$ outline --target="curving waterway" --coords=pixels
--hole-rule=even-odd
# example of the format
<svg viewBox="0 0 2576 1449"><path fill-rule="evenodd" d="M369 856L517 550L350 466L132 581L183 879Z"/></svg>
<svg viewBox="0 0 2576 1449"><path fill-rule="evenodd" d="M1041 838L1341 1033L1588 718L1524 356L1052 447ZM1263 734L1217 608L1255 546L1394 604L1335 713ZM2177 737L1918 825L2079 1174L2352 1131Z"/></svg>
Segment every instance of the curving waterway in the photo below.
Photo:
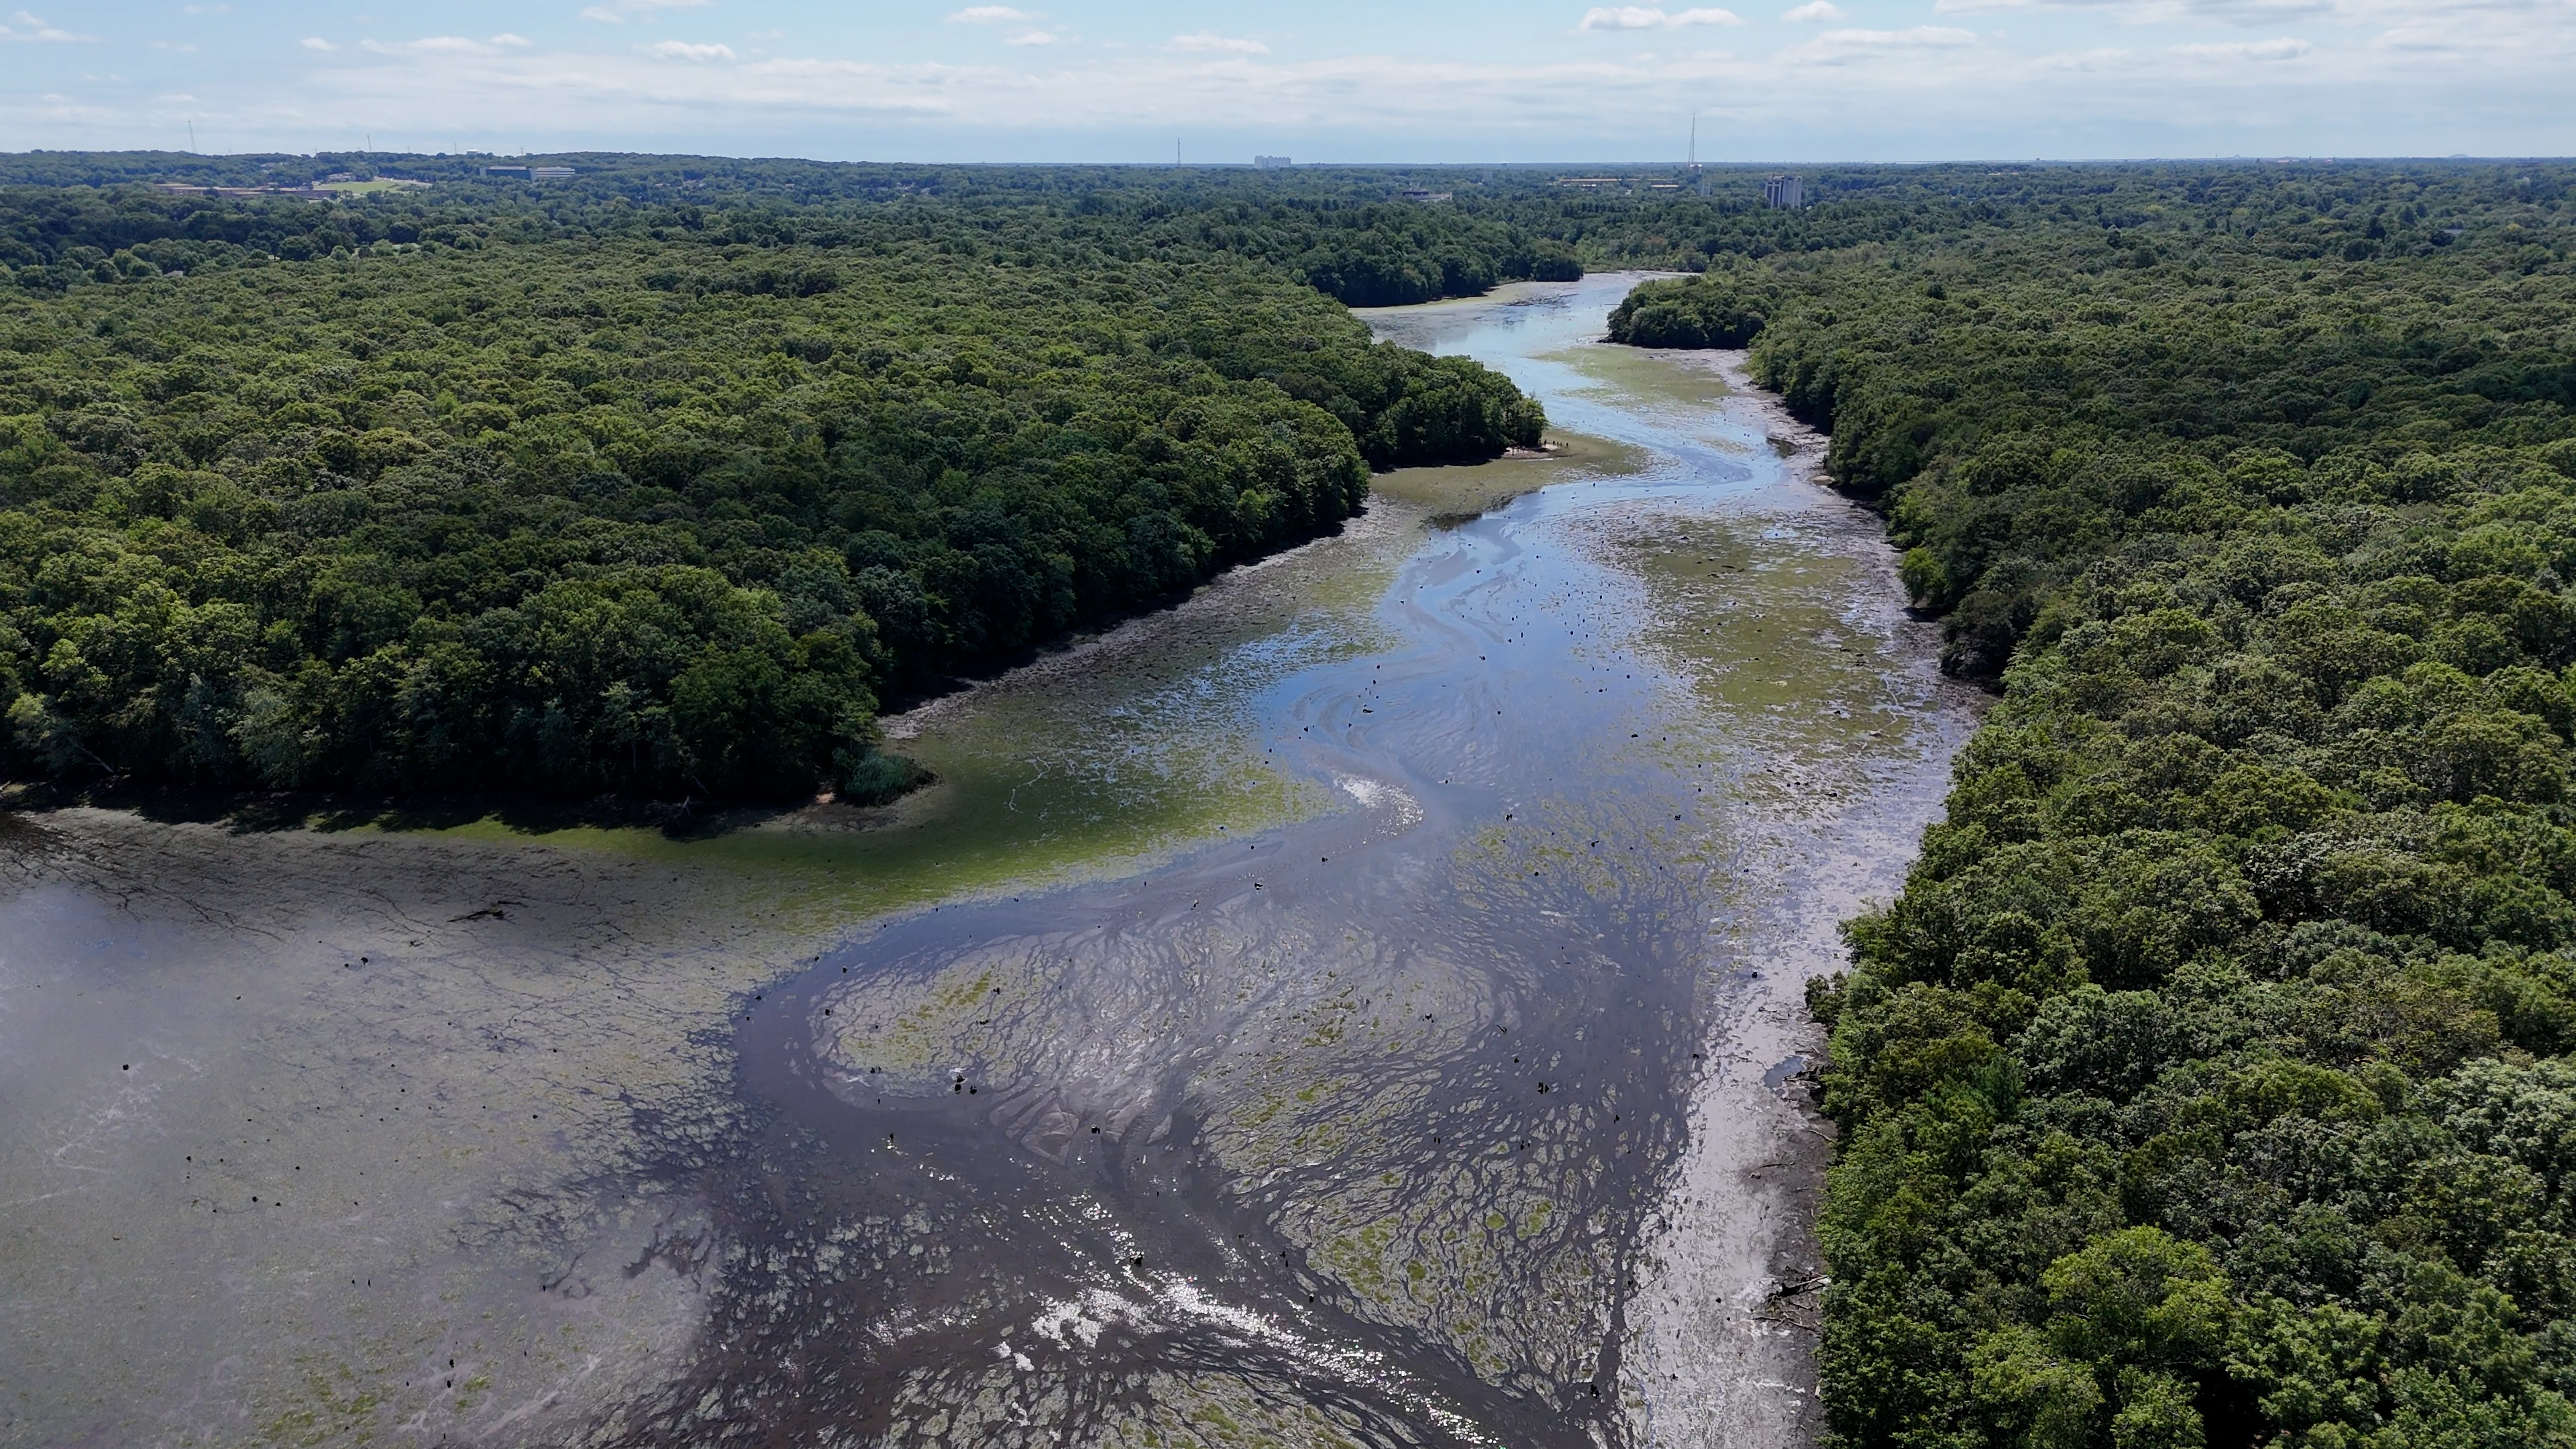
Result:
<svg viewBox="0 0 2576 1449"><path fill-rule="evenodd" d="M1813 1175L1818 1127L1783 1099L1801 1035L1785 1004L1830 955L1814 926L1890 880L1971 711L1925 667L1926 639L1901 613L1876 526L1811 483L1812 440L1728 383L1710 358L1644 358L1594 343L1627 277L1371 317L1383 336L1500 365L1540 397L1589 466L1483 513L1434 518L1373 607L1376 646L1264 678L1238 704L1268 770L1338 795L1339 810L1184 852L1139 876L887 922L770 993L740 1023L744 1088L768 1110L759 1146L705 1175L717 1235L758 1255L729 1276L699 1374L637 1438L716 1417L977 1444L1180 1440L1532 1445L1741 1440L1747 1427L1795 1438L1807 1419L1793 1284L1769 1270L1801 1255L1797 1208L1745 1174ZM1702 1195L1738 1214L1753 1268L1673 1232ZM1212 684L1278 651L1295 625L1206 665ZM1512 486L1513 460L1413 487Z"/></svg>
<svg viewBox="0 0 2576 1449"><path fill-rule="evenodd" d="M1877 521L1819 486L1820 442L1731 374L1726 355L1646 354L1598 342L1626 275L1365 315L1384 337L1498 366L1548 406L1553 455L1394 475L1344 533L1228 576L1190 602L888 723L946 782L895 812L768 822L692 845L464 825L422 838L353 834L293 879L350 907L328 922L206 901L259 888L237 874L162 911L115 871L142 827L61 818L12 843L0 961L0 1088L23 1114L0 1145L24 1231L0 1256L25 1374L5 1442L334 1442L404 1428L428 1442L1542 1445L1794 1444L1813 1434L1814 1196L1828 1131L1804 1101L1804 979L1838 964L1833 923L1892 891L1978 704L1936 676L1927 628L1907 617ZM176 1085L109 1110L45 1083L139 1055ZM127 1358L115 1372L54 1346L114 1318ZM158 1325L76 1298L101 1286L169 1303ZM724 910L743 923L725 947L667 944ZM822 941L782 978L778 942Z"/></svg>

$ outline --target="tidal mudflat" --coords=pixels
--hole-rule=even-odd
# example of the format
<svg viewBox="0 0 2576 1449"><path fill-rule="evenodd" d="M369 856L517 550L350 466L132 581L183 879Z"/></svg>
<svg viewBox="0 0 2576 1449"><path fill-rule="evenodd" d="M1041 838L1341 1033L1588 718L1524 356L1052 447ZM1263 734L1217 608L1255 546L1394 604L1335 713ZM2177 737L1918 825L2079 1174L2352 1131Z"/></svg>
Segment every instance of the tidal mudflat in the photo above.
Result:
<svg viewBox="0 0 2576 1449"><path fill-rule="evenodd" d="M1832 922L1893 887L1976 704L1937 679L1874 522L1814 483L1816 442L1708 356L1655 356L1594 343L1626 277L1367 315L1387 337L1492 363L1545 401L1567 444L1557 456L1395 475L1343 533L1226 576L1191 600L888 723L943 783L887 811L792 811L691 838L507 826L253 830L78 811L18 818L0 844L1 1431L9 1443L1602 1444L1794 1443L1810 1430L1813 1267L1802 1229L1824 1139L1800 1096L1803 978L1837 960Z"/></svg>

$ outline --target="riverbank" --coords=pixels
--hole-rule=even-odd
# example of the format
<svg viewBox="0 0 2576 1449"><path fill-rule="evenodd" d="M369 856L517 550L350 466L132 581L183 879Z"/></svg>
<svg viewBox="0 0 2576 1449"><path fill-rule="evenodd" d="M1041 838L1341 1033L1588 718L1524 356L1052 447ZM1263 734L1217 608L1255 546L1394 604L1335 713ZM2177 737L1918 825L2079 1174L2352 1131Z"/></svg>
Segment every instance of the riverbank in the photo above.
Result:
<svg viewBox="0 0 2576 1449"><path fill-rule="evenodd" d="M1686 639L1673 665L1738 712L1778 718L1780 699L1818 695L1832 702L1797 728L1745 732L1740 744L1740 798L1772 824L1759 861L1742 867L1770 882L1711 946L1715 983L1705 1012L1708 1066L1691 1101L1689 1144L1669 1176L1630 1322L1632 1442L1649 1445L1806 1445L1822 1433L1815 1360L1826 1276L1814 1228L1834 1132L1809 1090L1825 1037L1805 1006L1805 981L1845 967L1840 924L1900 889L1923 827L1938 818L1953 756L1984 713L1984 696L1937 673L1937 625L1910 618L1879 519L1833 493L1823 472L1826 440L1750 382L1741 352L1642 355L1646 360L1713 370L1729 387L1721 410L1780 457L1779 482L1749 503L1746 522L1805 535L1814 557L1848 571L1803 617L1784 611L1764 642L1738 631L1731 656ZM1664 581L1665 605L1686 619L1733 615L1707 571L1667 565L1642 570ZM1847 665L1857 640L1886 672L1860 689ZM1732 554L1694 551L1724 575L1756 564L1740 541ZM1773 649L1801 633L1825 645L1800 663ZM1746 671L1744 654L1787 666Z"/></svg>
<svg viewBox="0 0 2576 1449"><path fill-rule="evenodd" d="M1593 343L1622 278L1369 317L1381 329L1478 354L1543 396L1575 446L1550 456L1393 475L1342 534L1227 573L1182 603L888 722L941 783L869 817L800 811L704 840L640 830L236 831L71 810L8 842L0 957L0 1170L31 1227L0 1251L0 1294L42 1307L6 1347L34 1387L5 1420L14 1442L348 1442L398 1431L503 1442L662 1442L704 1431L964 1444L1326 1442L1670 1444L1795 1435L1800 1345L1747 1290L1791 1277L1806 1163L1768 1168L1796 1107L1762 1089L1803 1043L1796 979L1833 960L1829 924L1901 857L1973 708L1939 686L1871 523L1805 479L1813 460L1739 379Z"/></svg>

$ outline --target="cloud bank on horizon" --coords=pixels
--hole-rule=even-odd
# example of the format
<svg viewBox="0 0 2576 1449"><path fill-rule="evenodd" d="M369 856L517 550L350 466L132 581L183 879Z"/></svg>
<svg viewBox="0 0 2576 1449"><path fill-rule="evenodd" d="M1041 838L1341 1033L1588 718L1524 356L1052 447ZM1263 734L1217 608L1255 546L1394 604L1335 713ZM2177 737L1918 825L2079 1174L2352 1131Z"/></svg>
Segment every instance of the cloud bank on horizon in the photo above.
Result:
<svg viewBox="0 0 2576 1449"><path fill-rule="evenodd" d="M823 3L819 0L481 0L379 5L364 15L301 0L261 5L88 0L76 10L16 11L0 22L0 148L185 148L213 150L660 150L907 160L1245 160L1256 150L1321 161L1678 160L1693 118L1703 161L2257 155L2528 155L2576 153L2576 0L1808 0L1784 8L1447 0L1402 7L1329 0L1300 3Z"/></svg>

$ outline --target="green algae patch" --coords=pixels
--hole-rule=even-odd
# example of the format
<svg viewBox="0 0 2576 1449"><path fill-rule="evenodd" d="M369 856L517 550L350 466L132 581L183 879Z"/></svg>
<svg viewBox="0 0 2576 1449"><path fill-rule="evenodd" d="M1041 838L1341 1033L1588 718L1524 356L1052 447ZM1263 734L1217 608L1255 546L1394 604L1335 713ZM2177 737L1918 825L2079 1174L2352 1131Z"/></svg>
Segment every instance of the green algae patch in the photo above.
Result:
<svg viewBox="0 0 2576 1449"><path fill-rule="evenodd" d="M1857 771L1862 762L1901 747L1920 724L1919 687L1903 678L1913 647L1893 633L1895 620L1856 614L1849 601L1876 588L1885 565L1858 552L1872 544L1784 517L1646 517L1631 519L1607 536L1607 549L1643 586L1650 602L1639 647L1688 684L1707 711L1709 738L1758 743L1756 752L1793 772L1758 776L1744 785L1758 794L1812 794L1812 804L1838 801L1864 788ZM1704 751L1708 742L1693 738L1678 742L1688 751Z"/></svg>
<svg viewBox="0 0 2576 1449"><path fill-rule="evenodd" d="M1650 460L1645 450L1609 439L1552 431L1547 440L1550 450L1542 454L1517 454L1485 462L1400 469L1372 478L1372 495L1427 509L1435 520L1472 518L1498 509L1518 497L1560 483L1588 478L1626 476L1641 471Z"/></svg>
<svg viewBox="0 0 2576 1449"><path fill-rule="evenodd" d="M1123 874L1183 845L1228 832L1253 832L1312 817L1337 806L1330 789L1265 766L1244 767L1228 777L1152 783L1091 779L1049 770L1041 760L1006 764L977 760L964 765L918 797L875 819L850 819L863 813L821 806L687 838L648 828L573 827L531 832L492 817L430 833L457 839L533 843L703 868L711 877L734 876L746 892L816 928L1011 885L1040 886Z"/></svg>
<svg viewBox="0 0 2576 1449"><path fill-rule="evenodd" d="M1736 393L1705 354L1661 352L1589 343L1544 354L1544 360L1561 363L1584 377L1590 385L1580 391L1616 400L1625 411L1677 414L1714 420L1719 406Z"/></svg>

